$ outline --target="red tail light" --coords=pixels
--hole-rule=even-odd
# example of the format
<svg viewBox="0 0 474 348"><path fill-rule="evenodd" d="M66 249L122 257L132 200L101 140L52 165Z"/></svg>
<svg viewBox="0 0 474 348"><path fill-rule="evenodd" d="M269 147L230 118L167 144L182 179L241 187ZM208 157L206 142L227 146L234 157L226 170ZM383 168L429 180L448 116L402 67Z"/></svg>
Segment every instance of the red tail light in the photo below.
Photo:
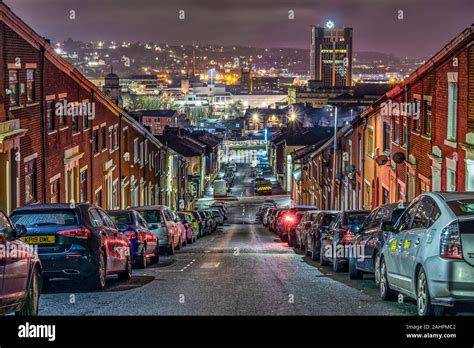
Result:
<svg viewBox="0 0 474 348"><path fill-rule="evenodd" d="M91 232L89 229L85 228L77 228L79 229L74 229L61 231L56 234L66 237L82 239L87 239L91 236Z"/></svg>
<svg viewBox="0 0 474 348"><path fill-rule="evenodd" d="M295 216L293 214L289 214L289 213L284 216L284 221L287 223L294 223L295 221Z"/></svg>
<svg viewBox="0 0 474 348"><path fill-rule="evenodd" d="M161 222L161 227L164 227L162 228L166 227L166 224L164 222Z"/></svg>
<svg viewBox="0 0 474 348"><path fill-rule="evenodd" d="M343 243L352 243L352 242L356 236L355 233L354 233L350 231L345 231L347 232L342 232L342 236L341 241Z"/></svg>
<svg viewBox="0 0 474 348"><path fill-rule="evenodd" d="M461 241L460 237L459 226L457 222L453 222L442 230L440 241L440 257L450 259L462 259L463 255Z"/></svg>
<svg viewBox="0 0 474 348"><path fill-rule="evenodd" d="M137 233L133 230L128 230L124 232L125 236L130 240L135 239L137 239Z"/></svg>
<svg viewBox="0 0 474 348"><path fill-rule="evenodd" d="M188 223L184 223L184 226L187 230L189 228L189 224Z"/></svg>

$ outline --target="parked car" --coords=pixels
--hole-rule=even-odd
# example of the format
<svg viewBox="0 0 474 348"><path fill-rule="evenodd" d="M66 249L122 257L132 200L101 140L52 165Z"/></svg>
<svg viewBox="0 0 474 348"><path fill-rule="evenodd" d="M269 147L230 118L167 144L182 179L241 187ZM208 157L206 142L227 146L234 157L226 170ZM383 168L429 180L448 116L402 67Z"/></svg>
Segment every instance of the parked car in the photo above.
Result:
<svg viewBox="0 0 474 348"><path fill-rule="evenodd" d="M308 233L319 212L315 210L308 210L310 211L303 212L303 216L296 227L295 232L295 236L296 240L294 245L298 247L302 250L304 250L306 246L307 236Z"/></svg>
<svg viewBox="0 0 474 348"><path fill-rule="evenodd" d="M197 239L202 238L200 237L204 236L206 227L206 223L203 219L199 212L196 210L192 210L194 211L189 211L193 216L194 220L193 221L195 228L195 232L197 232Z"/></svg>
<svg viewBox="0 0 474 348"><path fill-rule="evenodd" d="M291 212L289 216L287 216L286 231L286 238L290 247L295 247L297 246L296 229L299 224L305 213L304 211L297 211L296 213L292 213Z"/></svg>
<svg viewBox="0 0 474 348"><path fill-rule="evenodd" d="M352 243L356 237L361 226L370 212L363 210L351 210L339 212L329 228L327 233L323 233L321 237L321 243L320 258L322 266L323 264L331 263L335 272L340 272L347 266L348 260L351 250Z"/></svg>
<svg viewBox="0 0 474 348"><path fill-rule="evenodd" d="M148 224L142 216L136 211L132 209L127 210L111 210L107 211L108 214L117 227L119 231L125 235L130 241L133 260L134 264L139 268L146 268L149 259L154 259L157 263L159 260L159 246L157 237L152 233Z"/></svg>
<svg viewBox="0 0 474 348"><path fill-rule="evenodd" d="M172 216L174 220L176 228L179 230L179 242L177 248L176 246L176 250L180 250L182 247L187 245L187 229L181 221L181 219L175 211L171 211Z"/></svg>
<svg viewBox="0 0 474 348"><path fill-rule="evenodd" d="M320 253L321 247L321 236L327 234L329 227L336 217L338 212L336 211L319 211L314 222L312 224L307 234L306 251L306 255L311 257L312 260L318 260L322 262Z"/></svg>
<svg viewBox="0 0 474 348"><path fill-rule="evenodd" d="M283 208L275 208L272 212L271 216L269 218L269 225L268 223L269 230L270 232L274 232L275 234L276 223L278 219L278 218L283 211L287 209Z"/></svg>
<svg viewBox="0 0 474 348"><path fill-rule="evenodd" d="M210 227L209 232L209 233L213 233L217 230L217 226L218 224L216 220L211 212L206 210L201 211L203 212L206 218L209 222Z"/></svg>
<svg viewBox="0 0 474 348"><path fill-rule="evenodd" d="M285 214L284 220L281 221L279 230L276 232L279 234L282 241L287 241L290 247L295 246L296 242L295 229L301 218L303 213L306 211L312 210L314 211L318 209L316 206L302 205L298 205L289 209L287 214Z"/></svg>
<svg viewBox="0 0 474 348"><path fill-rule="evenodd" d="M211 213L213 218L216 222L218 226L223 226L224 222L224 216L219 208L208 208L204 211L210 212Z"/></svg>
<svg viewBox="0 0 474 348"><path fill-rule="evenodd" d="M223 202L216 201L209 207L214 208L218 208L220 210L224 217L224 220L227 220L227 207L225 203Z"/></svg>
<svg viewBox="0 0 474 348"><path fill-rule="evenodd" d="M198 210L197 212L199 215L201 219L202 223L202 232L201 236L204 236L212 233L213 226L213 222L211 220L208 216L208 215L203 212L205 211Z"/></svg>
<svg viewBox="0 0 474 348"><path fill-rule="evenodd" d="M195 242L196 242L198 234L199 226L196 221L192 213L190 212L178 212L178 216L179 216L181 222L186 229L186 233L187 243L191 244ZM196 233L196 229L197 227L197 231Z"/></svg>
<svg viewBox="0 0 474 348"><path fill-rule="evenodd" d="M106 276L110 274L117 274L120 279L130 279L132 274L132 258L130 241L124 234L120 233L113 222L104 210L91 204L41 204L37 205L30 205L15 209L11 214L11 219L15 224L24 225L27 230L26 236L21 237L24 241L30 244L37 245L38 252L43 268L43 276L45 280L53 278L81 278L83 283L91 289L103 289L106 284Z"/></svg>
<svg viewBox="0 0 474 348"><path fill-rule="evenodd" d="M28 316L38 315L39 301L43 281L42 274L42 266L39 258L34 249L28 244L24 242L21 238L27 234L27 230L25 226L20 224L14 225L4 212L0 210L0 245L2 250L11 250L13 253L0 253L0 315L5 315L11 313ZM13 251L18 251L15 257Z"/></svg>
<svg viewBox="0 0 474 348"><path fill-rule="evenodd" d="M354 250L363 253L362 255L354 254L349 258L349 277L352 279L361 279L364 272L375 274L375 257L382 248L389 233L382 229L383 222L391 222L393 226L408 205L408 203L403 204L385 204L373 210L363 223L353 243ZM378 279L376 279L376 285L378 286Z"/></svg>
<svg viewBox="0 0 474 348"><path fill-rule="evenodd" d="M274 209L275 208L268 208L263 215L261 221L263 226L268 227L269 219L269 217L272 213Z"/></svg>
<svg viewBox="0 0 474 348"><path fill-rule="evenodd" d="M175 220L170 209L166 206L160 205L151 206L135 208L134 209L138 211L149 225L152 233L158 237L160 251L164 251L169 255L173 255L175 250L180 245L181 233L180 229L176 225Z"/></svg>
<svg viewBox="0 0 474 348"><path fill-rule="evenodd" d="M384 230L392 232L376 259L376 272L380 277L379 287L381 299L386 300L395 298L397 292L417 300L418 315L443 315L448 308L451 313L474 308L474 192L432 192L422 194L412 201L394 226L389 221L383 224Z"/></svg>

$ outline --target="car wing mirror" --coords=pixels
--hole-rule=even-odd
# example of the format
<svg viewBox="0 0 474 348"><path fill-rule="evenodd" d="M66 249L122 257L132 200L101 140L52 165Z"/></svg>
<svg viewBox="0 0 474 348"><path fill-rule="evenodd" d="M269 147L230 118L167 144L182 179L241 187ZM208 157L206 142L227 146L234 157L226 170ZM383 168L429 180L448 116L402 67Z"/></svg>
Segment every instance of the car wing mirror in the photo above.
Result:
<svg viewBox="0 0 474 348"><path fill-rule="evenodd" d="M21 224L17 224L15 227L15 233L16 237L21 237L27 235L28 232L26 226Z"/></svg>

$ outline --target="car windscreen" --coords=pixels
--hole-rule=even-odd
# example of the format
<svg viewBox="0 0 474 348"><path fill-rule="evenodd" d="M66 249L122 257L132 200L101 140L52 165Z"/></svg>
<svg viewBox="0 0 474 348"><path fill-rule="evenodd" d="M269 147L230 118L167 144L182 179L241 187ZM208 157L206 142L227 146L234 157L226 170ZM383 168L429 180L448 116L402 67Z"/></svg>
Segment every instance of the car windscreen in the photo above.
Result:
<svg viewBox="0 0 474 348"><path fill-rule="evenodd" d="M112 220L115 224L131 224L133 223L131 213L129 212L108 212L108 214Z"/></svg>
<svg viewBox="0 0 474 348"><path fill-rule="evenodd" d="M467 199L463 200L451 201L447 202L447 203L449 207L453 212L456 216L473 216L474 214L474 199Z"/></svg>
<svg viewBox="0 0 474 348"><path fill-rule="evenodd" d="M394 209L392 213L391 220L393 223L397 222L402 213L405 211L405 208L397 208L399 209Z"/></svg>
<svg viewBox="0 0 474 348"><path fill-rule="evenodd" d="M151 224L154 223L161 223L161 215L159 210L139 210L140 213L147 223Z"/></svg>
<svg viewBox="0 0 474 348"><path fill-rule="evenodd" d="M325 214L322 221L321 225L325 227L329 226L333 221L336 216L336 214Z"/></svg>
<svg viewBox="0 0 474 348"><path fill-rule="evenodd" d="M49 210L41 210L17 211L12 214L11 219L14 223L26 226L27 228L31 227L54 226L60 227L65 226L73 226L79 224L79 220L77 215L75 211L71 209L53 209Z"/></svg>

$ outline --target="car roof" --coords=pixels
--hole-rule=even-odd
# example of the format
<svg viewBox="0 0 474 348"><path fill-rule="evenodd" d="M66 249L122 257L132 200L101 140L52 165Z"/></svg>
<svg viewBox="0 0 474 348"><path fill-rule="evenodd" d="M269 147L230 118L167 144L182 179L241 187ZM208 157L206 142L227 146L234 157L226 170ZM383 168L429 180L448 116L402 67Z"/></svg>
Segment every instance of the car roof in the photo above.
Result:
<svg viewBox="0 0 474 348"><path fill-rule="evenodd" d="M131 209L139 211L148 210L161 210L168 209L170 208L164 205L153 205L151 206L139 207L135 207L131 208Z"/></svg>
<svg viewBox="0 0 474 348"><path fill-rule="evenodd" d="M436 196L440 198L446 202L451 201L469 199L474 199L474 192L428 192L430 193L426 193L423 195L432 196Z"/></svg>
<svg viewBox="0 0 474 348"><path fill-rule="evenodd" d="M14 209L13 212L20 211L46 210L53 209L74 209L74 207L78 207L85 206L95 207L91 204L85 203L80 203L76 204L75 203L73 207L70 206L73 204L67 203L48 203L44 204L33 204L20 207ZM99 207L95 208L103 209Z"/></svg>

